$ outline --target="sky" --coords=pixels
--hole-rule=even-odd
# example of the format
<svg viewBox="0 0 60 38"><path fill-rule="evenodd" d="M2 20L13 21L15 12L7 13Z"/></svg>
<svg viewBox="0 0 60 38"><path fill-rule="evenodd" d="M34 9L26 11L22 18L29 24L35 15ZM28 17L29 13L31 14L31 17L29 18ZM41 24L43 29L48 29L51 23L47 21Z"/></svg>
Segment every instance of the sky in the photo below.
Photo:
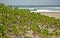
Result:
<svg viewBox="0 0 60 38"><path fill-rule="evenodd" d="M0 0L0 3L3 3L7 5L60 5L60 0Z"/></svg>

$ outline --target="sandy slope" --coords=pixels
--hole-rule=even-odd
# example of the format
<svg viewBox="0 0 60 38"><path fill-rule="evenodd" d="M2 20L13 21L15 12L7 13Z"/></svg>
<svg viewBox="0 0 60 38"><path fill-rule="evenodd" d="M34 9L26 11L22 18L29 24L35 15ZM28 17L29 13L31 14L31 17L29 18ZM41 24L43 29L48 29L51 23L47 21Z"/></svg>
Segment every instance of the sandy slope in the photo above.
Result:
<svg viewBox="0 0 60 38"><path fill-rule="evenodd" d="M41 15L44 15L57 18L60 18L60 12L41 12Z"/></svg>

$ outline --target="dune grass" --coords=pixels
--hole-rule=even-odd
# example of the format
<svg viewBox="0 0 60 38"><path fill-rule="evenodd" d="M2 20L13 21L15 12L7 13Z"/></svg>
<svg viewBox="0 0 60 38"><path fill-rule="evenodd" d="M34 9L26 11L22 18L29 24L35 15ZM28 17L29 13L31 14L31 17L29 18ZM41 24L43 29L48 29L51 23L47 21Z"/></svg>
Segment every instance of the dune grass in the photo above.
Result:
<svg viewBox="0 0 60 38"><path fill-rule="evenodd" d="M30 10L26 9L18 9L18 7L15 7L13 10L12 7L8 6L3 5L5 4L0 4L0 38L17 38L15 37L20 38L20 37L25 38L31 38L38 37L39 36L39 38L44 38L53 37L53 36L57 38L59 35L60 37L60 19L56 19L55 17L50 17L39 14L41 13L30 12ZM33 36L32 37L30 36L26 36L30 34L28 34L29 32L32 36L33 33ZM28 31L32 31L32 34L30 32ZM37 34L38 36L36 36Z"/></svg>

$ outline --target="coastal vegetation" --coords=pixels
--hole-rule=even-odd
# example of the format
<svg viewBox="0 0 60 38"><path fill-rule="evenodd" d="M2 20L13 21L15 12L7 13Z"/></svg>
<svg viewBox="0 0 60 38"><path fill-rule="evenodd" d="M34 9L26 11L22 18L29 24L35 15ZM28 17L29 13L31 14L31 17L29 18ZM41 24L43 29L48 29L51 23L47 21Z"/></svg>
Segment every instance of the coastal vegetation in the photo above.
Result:
<svg viewBox="0 0 60 38"><path fill-rule="evenodd" d="M26 9L18 9L18 7L14 7L14 10L12 7L4 5L5 4L0 4L0 38L51 38L55 37L56 38L60 37L60 19L56 19L55 17L51 17L43 15L42 15L39 13L34 12L30 12L30 10Z"/></svg>

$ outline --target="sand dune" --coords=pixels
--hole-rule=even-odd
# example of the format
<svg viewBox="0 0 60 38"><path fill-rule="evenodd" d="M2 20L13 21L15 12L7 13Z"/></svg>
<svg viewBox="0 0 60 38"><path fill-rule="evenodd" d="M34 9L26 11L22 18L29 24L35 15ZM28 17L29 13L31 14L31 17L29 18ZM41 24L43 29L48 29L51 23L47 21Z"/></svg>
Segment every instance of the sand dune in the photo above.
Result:
<svg viewBox="0 0 60 38"><path fill-rule="evenodd" d="M41 12L41 15L45 15L51 17L60 18L60 12Z"/></svg>

